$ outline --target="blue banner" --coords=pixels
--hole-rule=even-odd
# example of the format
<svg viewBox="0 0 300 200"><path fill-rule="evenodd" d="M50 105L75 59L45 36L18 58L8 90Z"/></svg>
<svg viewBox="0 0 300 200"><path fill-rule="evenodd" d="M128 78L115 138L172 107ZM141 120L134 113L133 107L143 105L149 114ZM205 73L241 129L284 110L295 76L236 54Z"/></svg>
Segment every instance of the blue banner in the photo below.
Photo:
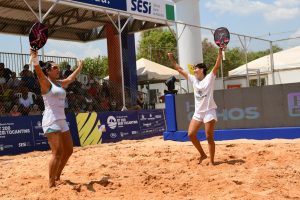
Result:
<svg viewBox="0 0 300 200"><path fill-rule="evenodd" d="M143 110L139 111L117 112L98 113L98 117L102 126L100 128L102 132L102 143L109 142L115 142L119 141L123 139L140 139L145 138L150 136L161 135L166 130L165 123L165 119L164 115L163 110Z"/></svg>
<svg viewBox="0 0 300 200"><path fill-rule="evenodd" d="M139 133L139 127L138 116L136 111L130 111L128 112L112 112L98 113L98 117L103 128L103 124L105 126L104 127L102 131L102 143L121 140L124 138L128 138L131 136Z"/></svg>
<svg viewBox="0 0 300 200"><path fill-rule="evenodd" d="M33 151L34 147L33 135L31 129L31 123L30 118L23 116L25 117L1 117L0 128L0 155L4 155L13 154L23 153Z"/></svg>
<svg viewBox="0 0 300 200"><path fill-rule="evenodd" d="M160 134L166 131L165 123L165 119L164 115L163 110L142 110L137 114L139 115L140 133L145 135L146 134L156 134L156 133Z"/></svg>
<svg viewBox="0 0 300 200"><path fill-rule="evenodd" d="M30 116L31 123L34 136L34 142L35 146L34 150L48 150L49 148L47 137L45 137L43 132L42 125L42 116ZM80 146L76 122L75 115L74 113L70 113L66 114L66 120L70 129L71 134L73 141L73 145L76 146Z"/></svg>
<svg viewBox="0 0 300 200"><path fill-rule="evenodd" d="M127 4L126 0L72 0L75 1L83 3L95 5L103 7L111 8L113 9L127 11Z"/></svg>

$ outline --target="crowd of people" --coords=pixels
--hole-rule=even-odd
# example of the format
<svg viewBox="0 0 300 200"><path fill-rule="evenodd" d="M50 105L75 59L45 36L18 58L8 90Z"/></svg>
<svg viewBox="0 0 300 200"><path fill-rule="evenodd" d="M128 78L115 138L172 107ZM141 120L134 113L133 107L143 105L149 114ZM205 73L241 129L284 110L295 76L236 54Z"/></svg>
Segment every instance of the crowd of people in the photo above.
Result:
<svg viewBox="0 0 300 200"><path fill-rule="evenodd" d="M32 115L41 115L44 109L44 105L40 90L40 87L34 71L31 71L29 65L24 65L22 70L19 75L5 67L4 63L0 63L0 116L9 116ZM105 81L100 84L93 76L88 76L87 84L83 84L76 80L67 88L67 96L65 104L65 112L89 112L116 111L122 109L121 91L118 92L118 88L114 88L113 84ZM72 72L71 66L69 64L65 70L61 70L60 78L67 78ZM141 109L140 105L137 109ZM110 93L114 90L113 94Z"/></svg>

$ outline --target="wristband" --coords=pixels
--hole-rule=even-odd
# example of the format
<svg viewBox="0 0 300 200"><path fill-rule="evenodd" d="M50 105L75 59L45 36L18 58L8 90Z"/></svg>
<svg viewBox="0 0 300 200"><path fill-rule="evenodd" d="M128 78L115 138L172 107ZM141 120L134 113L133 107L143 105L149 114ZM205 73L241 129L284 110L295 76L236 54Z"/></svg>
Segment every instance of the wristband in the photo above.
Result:
<svg viewBox="0 0 300 200"><path fill-rule="evenodd" d="M40 65L39 64L38 57L34 57L33 59L32 57L32 62L34 66Z"/></svg>

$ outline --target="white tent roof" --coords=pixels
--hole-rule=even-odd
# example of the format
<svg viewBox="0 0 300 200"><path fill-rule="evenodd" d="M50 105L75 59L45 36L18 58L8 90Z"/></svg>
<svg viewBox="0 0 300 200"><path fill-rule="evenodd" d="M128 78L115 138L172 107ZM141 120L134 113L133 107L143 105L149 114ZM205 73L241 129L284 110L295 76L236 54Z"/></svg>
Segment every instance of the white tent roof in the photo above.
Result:
<svg viewBox="0 0 300 200"><path fill-rule="evenodd" d="M296 68L300 68L300 46L299 46L292 48L278 52L273 54L274 62L274 70L278 70ZM249 74L253 73L257 72L253 71L259 69L261 74L262 73L271 72L271 66L270 55L265 56L252 61L248 63L248 68ZM246 75L246 64L243 65L233 70L229 71L229 76L233 76Z"/></svg>
<svg viewBox="0 0 300 200"><path fill-rule="evenodd" d="M163 82L173 75L177 79L181 78L180 77L178 71L175 70L157 63L151 61L144 58L141 58L136 62L137 66L138 83L139 82L145 82L149 81L150 83L159 82Z"/></svg>
<svg viewBox="0 0 300 200"><path fill-rule="evenodd" d="M173 75L176 79L180 79L179 72L175 70L157 63L151 61L144 58L141 58L136 62L137 66L137 70L138 82L139 84L150 83L159 83L164 82ZM109 79L109 77L108 76L103 79Z"/></svg>

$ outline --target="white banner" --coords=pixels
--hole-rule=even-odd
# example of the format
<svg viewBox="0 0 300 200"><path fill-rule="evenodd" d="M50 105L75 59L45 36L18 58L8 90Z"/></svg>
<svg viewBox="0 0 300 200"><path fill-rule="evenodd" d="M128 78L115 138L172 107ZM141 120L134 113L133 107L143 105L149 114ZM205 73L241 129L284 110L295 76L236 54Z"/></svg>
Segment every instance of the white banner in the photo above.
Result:
<svg viewBox="0 0 300 200"><path fill-rule="evenodd" d="M158 19L169 20L175 20L174 11L174 6L173 2L162 0L127 0L127 12L134 14L137 14Z"/></svg>

